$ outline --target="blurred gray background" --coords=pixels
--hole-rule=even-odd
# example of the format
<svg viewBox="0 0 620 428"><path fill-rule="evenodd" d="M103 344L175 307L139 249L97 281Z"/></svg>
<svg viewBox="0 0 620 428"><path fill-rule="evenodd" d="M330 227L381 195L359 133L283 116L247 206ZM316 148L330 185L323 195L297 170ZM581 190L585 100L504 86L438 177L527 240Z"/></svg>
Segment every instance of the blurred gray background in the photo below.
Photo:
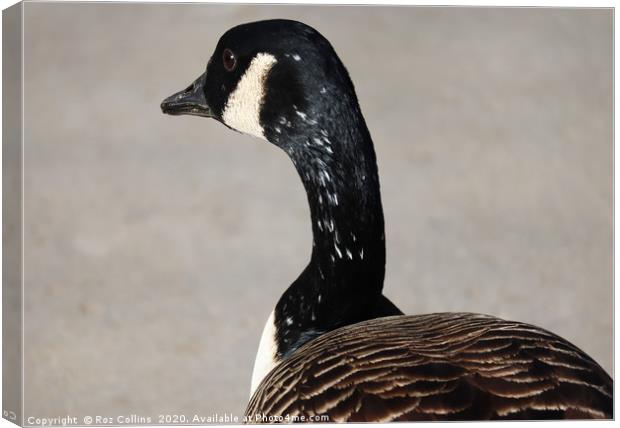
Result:
<svg viewBox="0 0 620 428"><path fill-rule="evenodd" d="M376 146L386 220L388 254L385 293L408 314L469 310L536 324L566 337L612 372L612 10L533 9L125 4L25 4L25 399L25 416L202 414L230 412L241 414L247 401L252 366L262 327L276 300L307 263L311 248L309 212L302 186L288 158L273 145L231 131L209 119L163 116L158 105L165 96L183 88L201 73L221 33L239 23L283 16L311 24L330 40L350 72Z"/></svg>

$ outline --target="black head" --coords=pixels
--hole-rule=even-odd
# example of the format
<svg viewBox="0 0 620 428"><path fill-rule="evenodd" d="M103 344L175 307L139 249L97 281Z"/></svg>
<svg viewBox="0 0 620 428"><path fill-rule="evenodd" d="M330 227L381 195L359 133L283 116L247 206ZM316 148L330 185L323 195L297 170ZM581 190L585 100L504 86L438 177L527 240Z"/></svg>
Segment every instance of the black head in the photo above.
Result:
<svg viewBox="0 0 620 428"><path fill-rule="evenodd" d="M302 23L288 20L269 20L240 25L229 30L220 39L207 65L206 71L188 88L165 99L161 104L162 112L169 114L187 114L214 118L233 129L277 143L281 134L300 132L306 127L317 123L320 115L333 115L336 106L345 102L357 110L357 101L347 72L328 41L314 29Z"/></svg>

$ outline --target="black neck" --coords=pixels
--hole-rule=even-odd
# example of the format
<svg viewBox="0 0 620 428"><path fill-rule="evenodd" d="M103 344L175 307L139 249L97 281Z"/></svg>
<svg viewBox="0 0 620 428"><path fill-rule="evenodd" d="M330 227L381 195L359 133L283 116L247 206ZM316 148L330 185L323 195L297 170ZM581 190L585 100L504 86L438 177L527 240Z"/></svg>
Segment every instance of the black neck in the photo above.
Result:
<svg viewBox="0 0 620 428"><path fill-rule="evenodd" d="M376 159L371 139L356 102L354 107L347 110L347 126L342 128L342 122L322 118L313 119L306 114L297 110L275 130L274 138L292 159L306 190L311 214L313 237L313 249L310 263L293 284L285 291L275 309L275 322L277 330L278 354L283 357L314 337L339 327L379 316L401 313L392 305L385 307L387 299L381 295L385 269L385 253L384 224Z"/></svg>
<svg viewBox="0 0 620 428"><path fill-rule="evenodd" d="M343 297L358 292L364 295L380 293L383 285L385 260L384 225L376 163L371 141L357 141L355 146L334 141L327 134L314 137L324 143L303 151L293 151L291 155L306 190L310 208L313 234L313 251L309 268L319 279L317 286L327 291L335 289L342 290Z"/></svg>

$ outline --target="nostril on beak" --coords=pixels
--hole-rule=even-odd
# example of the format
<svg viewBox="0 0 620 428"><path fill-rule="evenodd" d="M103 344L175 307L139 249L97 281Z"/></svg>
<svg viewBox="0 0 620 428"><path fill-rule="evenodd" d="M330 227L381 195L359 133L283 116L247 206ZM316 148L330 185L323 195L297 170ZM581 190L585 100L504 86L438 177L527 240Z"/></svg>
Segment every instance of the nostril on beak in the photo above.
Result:
<svg viewBox="0 0 620 428"><path fill-rule="evenodd" d="M176 93L166 98L161 102L160 107L164 114L179 115L183 114L207 117L214 117L205 98L204 87L204 74L183 90Z"/></svg>

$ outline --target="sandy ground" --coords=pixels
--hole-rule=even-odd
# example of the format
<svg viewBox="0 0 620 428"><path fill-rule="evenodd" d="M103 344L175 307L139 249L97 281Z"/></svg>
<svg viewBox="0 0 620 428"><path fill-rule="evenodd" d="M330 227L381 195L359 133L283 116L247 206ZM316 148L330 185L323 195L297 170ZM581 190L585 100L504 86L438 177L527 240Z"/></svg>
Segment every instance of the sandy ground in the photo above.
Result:
<svg viewBox="0 0 620 428"><path fill-rule="evenodd" d="M612 373L612 12L608 10L220 6L26 3L25 160L26 416L140 415L183 414L242 413L247 400L252 365L262 326L278 297L306 264L312 244L304 190L285 154L270 144L232 132L216 122L192 117L167 117L160 113L159 102L200 75L220 35L232 25L265 18L286 17L301 20L319 29L332 43L350 72L377 149L386 219L388 254L385 293L407 313L475 311L532 323L554 331L588 352Z"/></svg>

